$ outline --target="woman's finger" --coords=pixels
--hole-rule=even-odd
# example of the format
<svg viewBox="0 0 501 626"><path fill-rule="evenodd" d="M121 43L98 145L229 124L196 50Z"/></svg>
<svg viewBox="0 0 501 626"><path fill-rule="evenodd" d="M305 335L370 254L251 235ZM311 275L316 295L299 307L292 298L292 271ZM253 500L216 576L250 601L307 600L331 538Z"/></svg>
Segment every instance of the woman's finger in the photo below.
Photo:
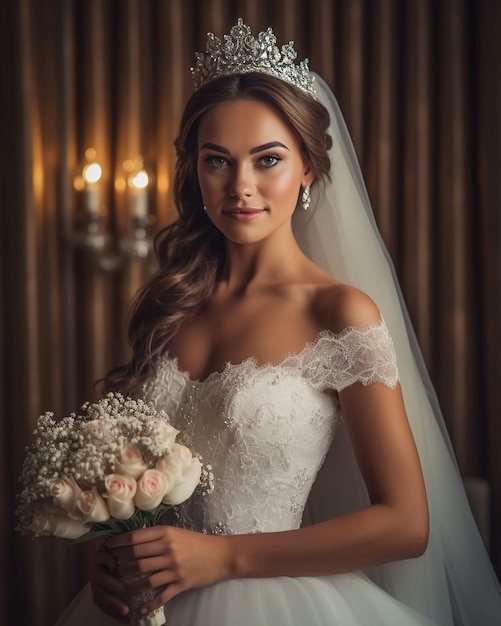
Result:
<svg viewBox="0 0 501 626"><path fill-rule="evenodd" d="M104 612L108 615L124 623L128 623L129 621L127 616L129 612L129 608L126 602L119 597L109 593L106 587L100 585L92 584L92 590L94 603Z"/></svg>
<svg viewBox="0 0 501 626"><path fill-rule="evenodd" d="M125 584L126 593L132 595L141 592L160 589L175 582L179 582L179 577L175 571L166 569L161 570L139 579L130 581Z"/></svg>

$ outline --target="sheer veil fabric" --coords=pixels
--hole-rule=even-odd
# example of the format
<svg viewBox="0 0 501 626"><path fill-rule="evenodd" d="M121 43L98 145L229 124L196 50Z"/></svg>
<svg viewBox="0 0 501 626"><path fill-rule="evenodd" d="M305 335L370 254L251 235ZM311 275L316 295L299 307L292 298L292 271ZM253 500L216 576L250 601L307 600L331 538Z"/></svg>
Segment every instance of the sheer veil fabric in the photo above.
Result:
<svg viewBox="0 0 501 626"><path fill-rule="evenodd" d="M394 342L406 408L419 452L427 489L431 523L429 547L421 557L375 567L366 573L376 584L438 626L492 626L501 622L501 591L469 508L444 422L416 340L391 261L377 229L359 166L349 135L334 97L326 83L317 75L317 94L331 115L330 134L333 140L331 152L332 180L324 185L313 185L311 206L308 211L296 210L294 228L299 243L310 258L334 276L361 289L370 295L379 306ZM343 603L350 603L350 579L356 575L348 574L326 588L325 593L318 593L319 577L299 584L314 587L313 602L305 603L295 587L293 592L285 593L282 580L225 581L220 585L197 590L193 603L190 595L180 597L180 623L191 623L192 611L202 615L200 623L222 623L218 616L235 610L224 623L238 623L243 602L248 602L253 611L260 610L269 623L307 623L301 617L304 611L311 623L326 623L327 612L314 604L339 590L334 603L342 616L352 614L342 610ZM369 505L369 500L346 430L340 426L310 494L303 520L304 525L314 523ZM116 622L99 611L92 602L91 592L88 585L59 619L56 626L111 625ZM372 588L365 580L355 595L361 607L374 605L365 603L362 595ZM384 623L393 626L402 622L391 617L386 599L384 603ZM337 623L371 623L371 614L359 619L361 612L357 610L354 614L358 621L346 620ZM296 584L293 579L287 579L287 589Z"/></svg>
<svg viewBox="0 0 501 626"><path fill-rule="evenodd" d="M422 557L373 568L368 574L379 586L440 625L483 626L501 622L501 590L470 511L443 418L416 339L391 260L376 225L359 165L350 137L334 95L320 76L315 75L318 98L331 114L331 125L329 131L334 144L331 150L331 181L313 186L310 211L296 211L294 229L299 244L310 258L338 279L358 287L372 297L379 307L394 340L405 404L418 449L425 479L430 511L430 537L428 549ZM346 432L339 432L312 490L303 523L311 523L368 505L368 498Z"/></svg>

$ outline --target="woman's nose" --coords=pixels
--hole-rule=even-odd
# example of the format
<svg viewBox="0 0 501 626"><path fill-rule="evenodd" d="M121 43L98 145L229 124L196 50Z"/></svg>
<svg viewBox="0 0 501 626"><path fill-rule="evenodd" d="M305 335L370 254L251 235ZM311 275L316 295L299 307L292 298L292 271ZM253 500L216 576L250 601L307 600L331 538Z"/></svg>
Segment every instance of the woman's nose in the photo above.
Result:
<svg viewBox="0 0 501 626"><path fill-rule="evenodd" d="M244 165L235 167L234 176L230 184L230 192L232 196L240 198L252 196L255 190L255 183L251 167Z"/></svg>

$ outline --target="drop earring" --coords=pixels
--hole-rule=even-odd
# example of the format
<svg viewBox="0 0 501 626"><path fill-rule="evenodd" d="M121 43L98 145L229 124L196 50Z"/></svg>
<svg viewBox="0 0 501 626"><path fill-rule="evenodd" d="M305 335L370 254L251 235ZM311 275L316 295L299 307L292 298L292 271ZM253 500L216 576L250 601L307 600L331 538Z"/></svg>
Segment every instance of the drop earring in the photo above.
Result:
<svg viewBox="0 0 501 626"><path fill-rule="evenodd" d="M206 213L207 209L207 208L204 204L203 206L203 209Z"/></svg>
<svg viewBox="0 0 501 626"><path fill-rule="evenodd" d="M311 200L310 195L310 185L307 185L304 189L301 196L302 205L304 210L307 211L309 208Z"/></svg>

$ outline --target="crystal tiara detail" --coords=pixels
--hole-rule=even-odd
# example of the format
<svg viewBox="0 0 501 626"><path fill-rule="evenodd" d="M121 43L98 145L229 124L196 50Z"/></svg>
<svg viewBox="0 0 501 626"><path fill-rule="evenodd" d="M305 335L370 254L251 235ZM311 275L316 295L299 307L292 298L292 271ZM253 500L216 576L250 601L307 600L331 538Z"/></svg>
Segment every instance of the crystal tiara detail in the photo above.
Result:
<svg viewBox="0 0 501 626"><path fill-rule="evenodd" d="M281 51L276 44L276 38L271 27L264 31L259 33L257 39L253 37L250 27L245 25L242 18L238 18L236 25L232 27L229 35L224 35L224 41L209 31L208 35L206 53L196 53L196 64L191 70L195 89L199 88L206 83L217 78L228 75L256 72L272 75L300 89L316 99L316 94L313 77L309 71L307 58L297 64L293 63L297 56L292 41L282 46Z"/></svg>

